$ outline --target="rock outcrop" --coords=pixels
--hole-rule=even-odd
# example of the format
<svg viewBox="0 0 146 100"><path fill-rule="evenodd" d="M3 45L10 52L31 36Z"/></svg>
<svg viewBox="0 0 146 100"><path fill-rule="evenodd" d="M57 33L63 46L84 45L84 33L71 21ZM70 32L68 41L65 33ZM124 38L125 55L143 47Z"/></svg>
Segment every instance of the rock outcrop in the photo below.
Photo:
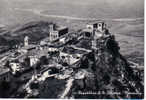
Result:
<svg viewBox="0 0 146 100"><path fill-rule="evenodd" d="M130 67L131 66L125 58L120 54L119 49L120 49L118 45L113 36L111 36L107 38L100 38L97 43L97 46L98 50L94 50L94 51L86 55L85 56L81 61L80 66L81 69L80 69L77 71L84 70L87 72L84 78L75 80L74 82L74 86L72 88L72 92L70 97L79 98L97 98L101 99L124 98L143 98L144 88L143 84L142 79L140 76L141 72L139 71L134 71L136 70Z"/></svg>

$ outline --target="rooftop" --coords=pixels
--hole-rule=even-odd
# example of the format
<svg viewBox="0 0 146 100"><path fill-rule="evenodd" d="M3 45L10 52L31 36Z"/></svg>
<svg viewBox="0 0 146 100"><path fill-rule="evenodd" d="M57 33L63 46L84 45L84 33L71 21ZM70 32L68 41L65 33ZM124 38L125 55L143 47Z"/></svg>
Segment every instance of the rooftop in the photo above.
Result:
<svg viewBox="0 0 146 100"><path fill-rule="evenodd" d="M20 49L23 49L28 50L36 47L36 45L30 44L28 46L24 46Z"/></svg>
<svg viewBox="0 0 146 100"><path fill-rule="evenodd" d="M89 29L86 28L81 31L83 32L93 32L91 31L93 30Z"/></svg>
<svg viewBox="0 0 146 100"><path fill-rule="evenodd" d="M48 49L46 48L41 50L36 49L30 50L27 54L27 56L37 56L38 58L42 56L44 56L48 54Z"/></svg>
<svg viewBox="0 0 146 100"><path fill-rule="evenodd" d="M63 52L70 54L85 54L86 52L82 50L75 49L72 47L65 47L62 49L62 53Z"/></svg>

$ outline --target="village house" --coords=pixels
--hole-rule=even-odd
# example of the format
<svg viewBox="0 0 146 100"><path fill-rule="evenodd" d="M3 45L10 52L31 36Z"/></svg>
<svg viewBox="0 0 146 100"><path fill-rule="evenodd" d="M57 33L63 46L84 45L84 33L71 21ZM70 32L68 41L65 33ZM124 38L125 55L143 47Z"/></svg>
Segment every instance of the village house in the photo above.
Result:
<svg viewBox="0 0 146 100"><path fill-rule="evenodd" d="M77 50L78 49L73 49L69 47L65 47L60 51L59 55L60 54L59 56L61 60L69 65L73 65L75 63L80 60L80 59L85 53L85 51ZM68 50L71 49L73 50Z"/></svg>

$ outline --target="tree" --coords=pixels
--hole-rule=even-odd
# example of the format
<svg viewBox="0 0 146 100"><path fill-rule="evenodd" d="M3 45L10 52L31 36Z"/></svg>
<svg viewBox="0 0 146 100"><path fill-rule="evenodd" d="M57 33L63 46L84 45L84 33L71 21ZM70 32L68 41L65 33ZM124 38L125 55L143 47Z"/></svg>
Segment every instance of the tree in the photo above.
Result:
<svg viewBox="0 0 146 100"><path fill-rule="evenodd" d="M2 81L0 85L0 97L4 98L9 97L9 94L10 90L9 92L10 88L10 83L5 81Z"/></svg>

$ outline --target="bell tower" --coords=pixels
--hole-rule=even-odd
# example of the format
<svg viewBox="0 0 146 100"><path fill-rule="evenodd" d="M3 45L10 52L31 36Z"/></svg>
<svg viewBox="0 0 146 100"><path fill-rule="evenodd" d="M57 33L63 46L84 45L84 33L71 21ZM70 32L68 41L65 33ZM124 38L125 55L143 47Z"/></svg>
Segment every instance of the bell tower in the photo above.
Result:
<svg viewBox="0 0 146 100"><path fill-rule="evenodd" d="M24 41L24 45L25 47L29 45L28 40L29 39L28 36L25 36Z"/></svg>

